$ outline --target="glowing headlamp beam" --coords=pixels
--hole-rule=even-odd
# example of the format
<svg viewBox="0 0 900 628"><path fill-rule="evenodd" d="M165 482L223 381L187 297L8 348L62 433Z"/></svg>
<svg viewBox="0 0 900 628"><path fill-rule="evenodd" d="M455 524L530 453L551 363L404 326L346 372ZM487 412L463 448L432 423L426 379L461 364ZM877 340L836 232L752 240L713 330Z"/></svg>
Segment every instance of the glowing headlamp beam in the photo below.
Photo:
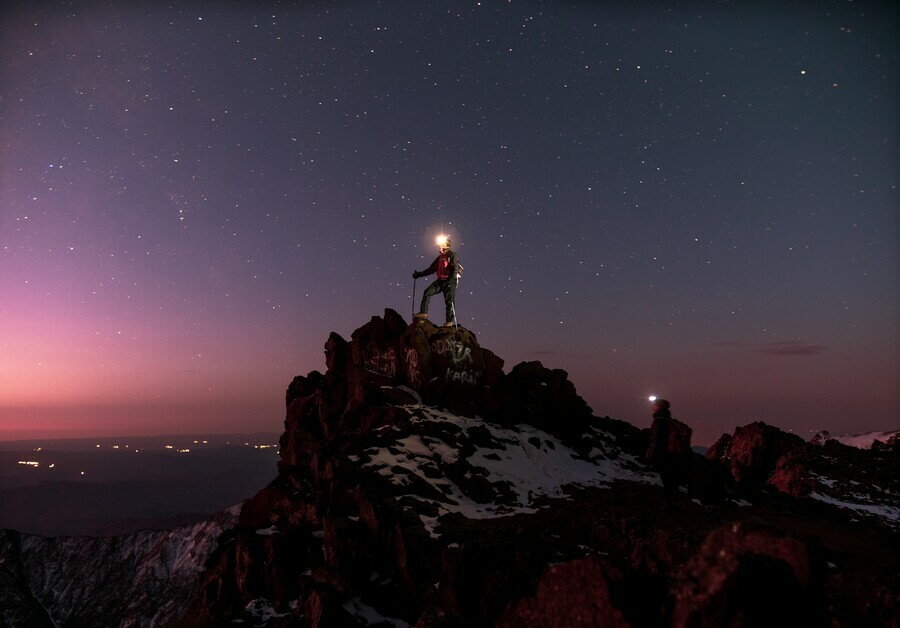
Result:
<svg viewBox="0 0 900 628"><path fill-rule="evenodd" d="M442 247L447 246L448 238L448 236L444 234L441 234L436 237L436 244L440 247Z"/></svg>

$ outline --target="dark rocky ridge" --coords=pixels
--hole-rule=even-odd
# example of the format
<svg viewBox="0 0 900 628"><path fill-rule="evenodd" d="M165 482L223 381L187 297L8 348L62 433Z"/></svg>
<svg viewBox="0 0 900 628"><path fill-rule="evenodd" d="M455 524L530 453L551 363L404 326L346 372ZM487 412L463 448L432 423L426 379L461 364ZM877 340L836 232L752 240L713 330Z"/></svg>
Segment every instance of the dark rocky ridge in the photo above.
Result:
<svg viewBox="0 0 900 628"><path fill-rule="evenodd" d="M353 333L350 342L333 333L326 344L326 372L296 378L288 388L279 478L248 503L211 564L185 622L192 625L246 618L248 603L260 619L259 599L270 608L268 625L567 626L756 625L764 621L778 625L896 625L898 580L897 451L868 452L810 445L761 422L741 428L696 459L690 490L674 508L665 509L657 478L642 460L647 433L627 423L594 416L562 371L546 369L537 362L519 364L506 375L501 359L479 345L472 332L406 322L390 309ZM538 460L548 476L561 476L557 485L528 484L529 462ZM808 497L813 494L857 504L856 512ZM878 505L888 508L886 517L872 514Z"/></svg>
<svg viewBox="0 0 900 628"><path fill-rule="evenodd" d="M546 369L538 362L521 363L505 374L502 361L465 329L438 328L427 322L409 325L391 309L353 333L349 342L333 332L326 343L326 371L295 378L286 391L287 410L277 479L242 506L238 523L224 532L193 589L191 602L155 625L224 626L236 620L271 626L719 626L798 625L817 626L898 625L900 482L896 447L863 452L828 441L819 447L760 422L741 427L694 460L691 481L676 504L667 508L657 476L643 459L648 430L592 414L563 371ZM14 560L3 565L35 603L46 606L47 594ZM69 625L87 625L72 611ZM92 603L86 592L80 606Z"/></svg>

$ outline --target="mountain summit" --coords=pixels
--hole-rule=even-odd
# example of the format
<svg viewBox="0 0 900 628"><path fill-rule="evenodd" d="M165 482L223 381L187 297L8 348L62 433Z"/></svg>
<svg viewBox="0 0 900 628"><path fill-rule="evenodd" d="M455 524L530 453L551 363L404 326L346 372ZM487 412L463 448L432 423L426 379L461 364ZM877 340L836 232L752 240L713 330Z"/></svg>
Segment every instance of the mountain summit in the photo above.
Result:
<svg viewBox="0 0 900 628"><path fill-rule="evenodd" d="M760 422L740 427L693 461L675 502L665 499L658 474L645 458L650 430L593 414L563 371L527 361L504 373L502 360L479 344L473 332L417 320L410 324L389 309L354 332L349 341L332 332L325 345L326 370L295 378L287 389L278 478L242 505L236 522L196 554L210 557L192 584L193 596L164 622L157 614L122 617L119 625L210 626L244 622L257 626L441 626L613 626L898 625L900 470L896 446L863 451L832 440L810 443ZM56 625L114 625L89 597L54 606L59 594L23 565L35 565L35 543L16 538L15 551L0 564L36 614L42 606Z"/></svg>

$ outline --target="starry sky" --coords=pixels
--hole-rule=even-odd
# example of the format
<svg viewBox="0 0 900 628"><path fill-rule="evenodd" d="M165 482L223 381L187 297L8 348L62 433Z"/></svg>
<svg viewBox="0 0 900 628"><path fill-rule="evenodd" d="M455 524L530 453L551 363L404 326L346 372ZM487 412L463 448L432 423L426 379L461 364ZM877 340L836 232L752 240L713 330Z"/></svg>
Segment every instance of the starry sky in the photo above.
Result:
<svg viewBox="0 0 900 628"><path fill-rule="evenodd" d="M708 444L735 427L760 420L806 437L823 428L839 434L900 428L898 157L898 10L877 2L536 2L532 1L94 2L6 2L0 16L0 439L198 432L282 431L284 390L294 376L324 369L323 346L331 330L344 336L390 307L409 319L414 308L412 271L433 261L437 233L449 232L465 271L457 296L458 320L511 366L526 359L564 370L596 414L648 426L650 393L670 399L673 413L694 428L694 444Z"/></svg>

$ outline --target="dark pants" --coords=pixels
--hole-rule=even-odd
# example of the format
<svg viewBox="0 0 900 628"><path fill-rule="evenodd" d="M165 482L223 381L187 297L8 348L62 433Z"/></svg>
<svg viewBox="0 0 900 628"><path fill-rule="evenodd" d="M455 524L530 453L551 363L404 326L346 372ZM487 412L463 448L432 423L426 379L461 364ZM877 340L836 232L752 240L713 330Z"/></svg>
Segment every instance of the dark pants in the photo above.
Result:
<svg viewBox="0 0 900 628"><path fill-rule="evenodd" d="M655 465L659 473L662 482L665 499L667 503L673 503L678 499L678 495L681 485L689 482L690 477L689 470L686 466L691 462L682 460L665 457L661 460L656 460Z"/></svg>
<svg viewBox="0 0 900 628"><path fill-rule="evenodd" d="M454 307L456 286L457 282L455 278L449 278L443 280L439 279L430 284L424 291L421 303L420 312L427 314L429 302L431 297L439 293L443 293L446 307L446 322L450 323L454 322Z"/></svg>

